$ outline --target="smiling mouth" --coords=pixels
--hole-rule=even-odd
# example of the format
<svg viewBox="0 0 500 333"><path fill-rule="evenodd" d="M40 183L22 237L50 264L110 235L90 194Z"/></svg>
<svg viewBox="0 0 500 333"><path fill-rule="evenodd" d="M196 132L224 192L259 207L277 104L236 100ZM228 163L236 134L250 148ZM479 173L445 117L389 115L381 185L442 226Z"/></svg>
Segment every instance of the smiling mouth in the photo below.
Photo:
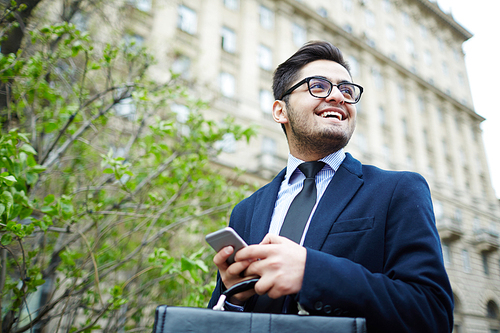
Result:
<svg viewBox="0 0 500 333"><path fill-rule="evenodd" d="M317 115L323 118L335 118L341 121L345 119L344 115L342 113L333 111L326 111Z"/></svg>

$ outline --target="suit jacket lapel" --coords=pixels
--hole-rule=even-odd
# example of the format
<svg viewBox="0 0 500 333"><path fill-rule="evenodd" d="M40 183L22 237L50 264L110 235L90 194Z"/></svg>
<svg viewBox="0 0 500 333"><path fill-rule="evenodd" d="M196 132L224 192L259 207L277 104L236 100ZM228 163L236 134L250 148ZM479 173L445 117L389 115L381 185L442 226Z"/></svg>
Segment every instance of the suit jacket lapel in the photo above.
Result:
<svg viewBox="0 0 500 333"><path fill-rule="evenodd" d="M335 174L322 197L313 216L305 239L304 246L309 248L320 250L333 224L363 183L362 174L362 166L360 162L353 158L350 154L346 153L346 157Z"/></svg>
<svg viewBox="0 0 500 333"><path fill-rule="evenodd" d="M267 233L268 233L278 193L282 182L286 173L286 167L263 189L255 194L257 194L255 201L254 211L250 225L250 235L249 233L250 244L260 243Z"/></svg>

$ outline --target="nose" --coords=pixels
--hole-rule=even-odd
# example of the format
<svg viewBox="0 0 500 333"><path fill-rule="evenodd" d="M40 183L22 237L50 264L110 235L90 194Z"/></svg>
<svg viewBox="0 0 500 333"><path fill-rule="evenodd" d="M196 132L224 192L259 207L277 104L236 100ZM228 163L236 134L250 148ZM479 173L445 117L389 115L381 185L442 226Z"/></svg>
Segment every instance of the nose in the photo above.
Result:
<svg viewBox="0 0 500 333"><path fill-rule="evenodd" d="M336 85L333 85L330 94L326 97L326 101L332 101L340 104L344 104L345 102L344 96L343 95L340 91Z"/></svg>

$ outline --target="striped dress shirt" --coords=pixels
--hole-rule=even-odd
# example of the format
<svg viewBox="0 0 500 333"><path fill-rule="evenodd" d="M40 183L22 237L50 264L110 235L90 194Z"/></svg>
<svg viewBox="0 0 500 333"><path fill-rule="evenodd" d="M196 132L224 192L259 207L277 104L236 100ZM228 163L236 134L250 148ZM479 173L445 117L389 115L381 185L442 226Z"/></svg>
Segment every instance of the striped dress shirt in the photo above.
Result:
<svg viewBox="0 0 500 333"><path fill-rule="evenodd" d="M305 176L298 167L303 161L289 154L285 178L284 179L279 190L273 213L269 230L269 233L279 235L282 226L287 212L294 198L302 189ZM315 178L317 190L317 200L306 225L300 243L302 246L312 217L316 209L317 205L324 193L329 183L343 161L346 155L343 149L342 149L319 160L326 163L324 167L318 173Z"/></svg>

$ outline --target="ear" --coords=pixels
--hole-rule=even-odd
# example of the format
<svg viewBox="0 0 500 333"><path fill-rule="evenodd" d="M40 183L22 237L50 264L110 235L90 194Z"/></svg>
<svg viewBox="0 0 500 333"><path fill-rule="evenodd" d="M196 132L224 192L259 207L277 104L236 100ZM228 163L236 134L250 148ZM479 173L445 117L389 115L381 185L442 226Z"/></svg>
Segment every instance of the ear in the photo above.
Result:
<svg viewBox="0 0 500 333"><path fill-rule="evenodd" d="M273 104L273 111L272 109L273 118L277 123L284 124L288 123L288 118L286 110L286 103L283 101L279 100L275 100Z"/></svg>

